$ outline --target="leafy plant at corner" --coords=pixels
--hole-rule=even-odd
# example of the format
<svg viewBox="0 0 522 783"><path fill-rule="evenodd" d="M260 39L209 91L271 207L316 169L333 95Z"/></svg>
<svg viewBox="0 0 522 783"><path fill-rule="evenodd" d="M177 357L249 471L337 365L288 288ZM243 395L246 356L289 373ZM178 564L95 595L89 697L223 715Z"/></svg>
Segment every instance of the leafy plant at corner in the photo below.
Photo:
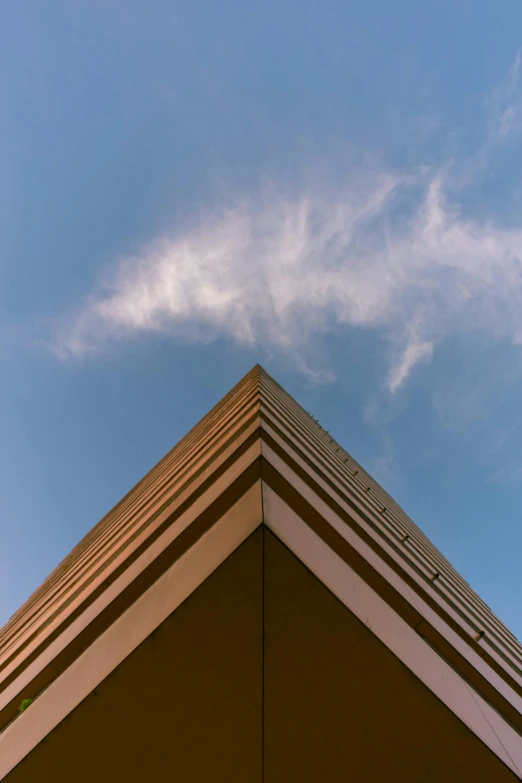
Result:
<svg viewBox="0 0 522 783"><path fill-rule="evenodd" d="M33 702L33 699L29 698L27 698L22 701L18 709L19 709L19 713L21 713L27 709Z"/></svg>

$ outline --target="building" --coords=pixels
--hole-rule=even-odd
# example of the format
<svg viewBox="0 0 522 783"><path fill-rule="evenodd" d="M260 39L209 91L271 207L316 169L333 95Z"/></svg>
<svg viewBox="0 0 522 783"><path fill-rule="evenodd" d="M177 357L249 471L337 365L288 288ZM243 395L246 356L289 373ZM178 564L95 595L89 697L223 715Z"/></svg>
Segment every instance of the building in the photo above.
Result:
<svg viewBox="0 0 522 783"><path fill-rule="evenodd" d="M387 781L503 783L522 779L522 647L389 496L272 378L257 365L81 542L2 629L0 639L0 779L9 783L137 781L316 783ZM21 714L18 707L26 698L34 700Z"/></svg>

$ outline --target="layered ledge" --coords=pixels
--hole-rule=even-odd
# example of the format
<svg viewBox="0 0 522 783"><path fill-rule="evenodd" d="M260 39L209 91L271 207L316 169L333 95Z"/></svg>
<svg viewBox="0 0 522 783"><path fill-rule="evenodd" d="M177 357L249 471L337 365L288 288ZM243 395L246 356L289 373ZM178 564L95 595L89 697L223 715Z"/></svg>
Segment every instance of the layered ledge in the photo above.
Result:
<svg viewBox="0 0 522 783"><path fill-rule="evenodd" d="M0 631L0 778L15 783L36 779L69 780L74 767L74 781L141 780L164 774L186 781L337 781L351 776L358 781L522 780L522 647L392 499L261 367L256 366L80 543ZM35 700L20 716L17 709L24 699Z"/></svg>

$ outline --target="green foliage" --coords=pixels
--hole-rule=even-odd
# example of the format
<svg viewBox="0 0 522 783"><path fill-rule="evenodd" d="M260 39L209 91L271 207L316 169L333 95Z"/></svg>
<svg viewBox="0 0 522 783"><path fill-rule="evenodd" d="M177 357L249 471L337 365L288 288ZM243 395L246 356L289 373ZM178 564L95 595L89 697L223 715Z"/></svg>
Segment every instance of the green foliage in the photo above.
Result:
<svg viewBox="0 0 522 783"><path fill-rule="evenodd" d="M19 707L19 712L21 713L27 709L33 702L33 699L29 698L27 698L22 701Z"/></svg>

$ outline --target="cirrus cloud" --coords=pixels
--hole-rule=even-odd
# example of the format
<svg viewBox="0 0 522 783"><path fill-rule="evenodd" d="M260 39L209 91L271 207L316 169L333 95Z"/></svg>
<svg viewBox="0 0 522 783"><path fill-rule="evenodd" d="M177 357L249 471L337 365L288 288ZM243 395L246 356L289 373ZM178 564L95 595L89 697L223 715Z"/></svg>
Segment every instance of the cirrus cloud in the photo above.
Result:
<svg viewBox="0 0 522 783"><path fill-rule="evenodd" d="M62 356L82 355L99 351L108 340L146 332L186 334L203 338L223 334L242 344L265 344L290 354L303 355L311 337L340 326L382 330L390 341L389 389L396 392L419 361L429 359L437 342L456 330L486 330L489 334L519 342L522 335L522 230L464 218L445 198L441 176L422 173L415 177L382 172L367 172L344 191L293 198L274 192L257 200L243 201L206 218L199 226L155 242L136 257L122 260L112 271L112 275L61 330L55 347Z"/></svg>
<svg viewBox="0 0 522 783"><path fill-rule="evenodd" d="M208 340L223 334L240 344L269 347L292 357L300 370L314 374L306 360L313 338L340 328L377 330L389 344L388 390L395 394L419 364L430 360L438 343L448 335L472 331L485 332L490 337L522 343L522 228L466 216L458 205L458 193L486 166L494 151L516 128L521 109L520 82L521 57L518 53L513 65L488 100L485 138L476 155L435 170L427 168L404 172L377 166L352 171L346 187L316 189L297 194L273 187L254 197L239 199L208 214L198 223L175 231L152 242L137 256L121 259L77 312L60 323L52 347L63 358L96 354L110 341L145 333L167 333L182 339Z"/></svg>

